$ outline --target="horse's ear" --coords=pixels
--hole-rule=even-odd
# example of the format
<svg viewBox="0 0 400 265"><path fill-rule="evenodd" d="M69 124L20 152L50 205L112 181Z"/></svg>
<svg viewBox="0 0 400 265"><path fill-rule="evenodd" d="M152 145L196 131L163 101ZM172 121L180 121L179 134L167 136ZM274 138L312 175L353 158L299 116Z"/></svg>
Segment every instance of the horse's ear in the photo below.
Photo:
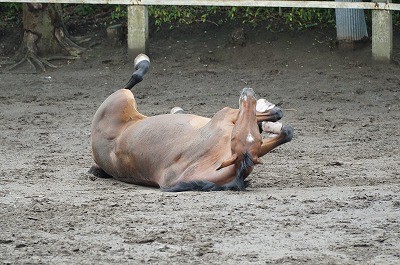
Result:
<svg viewBox="0 0 400 265"><path fill-rule="evenodd" d="M218 170L231 165L234 164L237 158L237 154L233 154L229 159L225 161L219 166L217 170Z"/></svg>

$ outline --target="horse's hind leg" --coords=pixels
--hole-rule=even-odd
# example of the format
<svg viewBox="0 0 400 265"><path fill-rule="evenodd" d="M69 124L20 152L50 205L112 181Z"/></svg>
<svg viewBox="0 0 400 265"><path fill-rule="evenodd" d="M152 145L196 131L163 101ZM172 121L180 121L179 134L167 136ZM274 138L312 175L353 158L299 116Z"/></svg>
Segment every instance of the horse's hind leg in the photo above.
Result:
<svg viewBox="0 0 400 265"><path fill-rule="evenodd" d="M135 70L127 84L126 84L124 88L129 90L138 83L142 81L143 80L143 76L146 74L149 69L150 65L150 60L148 56L144 54L140 54L135 58L134 63Z"/></svg>

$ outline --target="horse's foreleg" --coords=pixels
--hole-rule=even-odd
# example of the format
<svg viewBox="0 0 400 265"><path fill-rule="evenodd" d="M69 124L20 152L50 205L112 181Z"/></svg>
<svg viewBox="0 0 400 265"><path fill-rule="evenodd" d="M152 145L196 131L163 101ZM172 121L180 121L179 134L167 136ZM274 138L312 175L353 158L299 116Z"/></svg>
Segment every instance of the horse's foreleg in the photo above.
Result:
<svg viewBox="0 0 400 265"><path fill-rule="evenodd" d="M257 122L261 122L266 121L275 122L279 120L283 117L283 113L281 109L278 107L274 107L274 108L267 110L264 112L256 112L256 114Z"/></svg>
<svg viewBox="0 0 400 265"><path fill-rule="evenodd" d="M280 145L288 142L292 140L293 134L293 128L289 125L285 125L287 126L283 126L279 134L275 137L264 139L260 149L259 156L260 157L264 156L266 154L275 148Z"/></svg>

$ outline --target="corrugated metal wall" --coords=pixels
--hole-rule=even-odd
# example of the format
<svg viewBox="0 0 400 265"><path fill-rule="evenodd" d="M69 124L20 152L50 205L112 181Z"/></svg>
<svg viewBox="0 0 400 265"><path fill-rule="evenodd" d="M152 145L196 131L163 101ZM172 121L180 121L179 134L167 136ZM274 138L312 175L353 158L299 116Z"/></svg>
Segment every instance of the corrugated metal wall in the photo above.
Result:
<svg viewBox="0 0 400 265"><path fill-rule="evenodd" d="M364 10L360 9L335 9L336 16L337 38L338 40L351 41L361 40L363 38L368 36L365 19ZM335 0L335 2L357 2L357 0Z"/></svg>

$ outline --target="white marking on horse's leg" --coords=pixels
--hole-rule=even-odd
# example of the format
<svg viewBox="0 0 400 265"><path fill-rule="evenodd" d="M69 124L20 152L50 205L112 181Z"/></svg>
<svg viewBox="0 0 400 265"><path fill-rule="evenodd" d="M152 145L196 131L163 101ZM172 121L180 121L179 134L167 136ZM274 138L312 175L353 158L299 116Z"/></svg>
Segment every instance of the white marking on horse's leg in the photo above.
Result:
<svg viewBox="0 0 400 265"><path fill-rule="evenodd" d="M184 110L180 107L176 107L172 108L170 113L173 114L183 114L184 112Z"/></svg>
<svg viewBox="0 0 400 265"><path fill-rule="evenodd" d="M256 111L262 113L275 107L275 104L272 103L267 101L266 99L258 99L257 102L256 107Z"/></svg>
<svg viewBox="0 0 400 265"><path fill-rule="evenodd" d="M144 54L139 54L139 56L138 54L134 60L134 66L136 67L139 63L143 61L147 61L150 62L150 60L148 56Z"/></svg>
<svg viewBox="0 0 400 265"><path fill-rule="evenodd" d="M279 122L267 122L263 121L262 124L262 129L263 131L268 133L279 134L282 128L283 124Z"/></svg>

